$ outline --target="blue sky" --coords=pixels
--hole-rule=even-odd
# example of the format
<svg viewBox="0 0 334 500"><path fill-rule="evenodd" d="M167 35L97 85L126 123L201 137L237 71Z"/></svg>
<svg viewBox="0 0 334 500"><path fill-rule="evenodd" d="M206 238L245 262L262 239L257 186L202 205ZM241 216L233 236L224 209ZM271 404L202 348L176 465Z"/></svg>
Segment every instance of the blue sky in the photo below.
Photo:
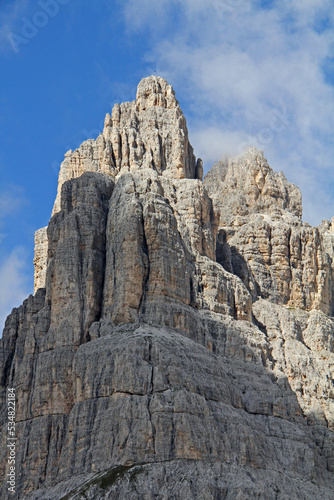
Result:
<svg viewBox="0 0 334 500"><path fill-rule="evenodd" d="M164 76L173 86L187 119L190 136L196 155L203 157L206 171L215 160L227 154L236 154L249 144L263 149L271 166L276 170L283 170L288 179L302 187L305 220L315 225L334 216L333 126L334 122L334 8L331 0L163 0L154 3L150 0L95 1L81 0L2 0L0 5L0 324L13 306L18 306L33 289L33 234L38 228L47 225L56 193L58 169L66 151L77 147L87 138L95 138L101 130L105 113L110 112L114 103L134 99L137 85L141 78L153 74Z"/></svg>

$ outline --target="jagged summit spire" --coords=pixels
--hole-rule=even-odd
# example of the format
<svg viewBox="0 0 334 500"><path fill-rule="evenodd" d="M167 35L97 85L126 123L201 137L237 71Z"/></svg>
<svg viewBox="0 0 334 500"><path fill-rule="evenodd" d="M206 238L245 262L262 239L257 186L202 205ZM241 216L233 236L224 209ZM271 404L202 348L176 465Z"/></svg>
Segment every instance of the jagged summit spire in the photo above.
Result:
<svg viewBox="0 0 334 500"><path fill-rule="evenodd" d="M163 78L159 76L148 76L150 77L143 78L138 85L137 90L136 99L139 110L144 110L150 107L157 106L170 109L178 107L178 102L175 96L175 92L172 86Z"/></svg>
<svg viewBox="0 0 334 500"><path fill-rule="evenodd" d="M175 92L172 86L163 78L159 76L154 76L153 75L144 78L138 83L136 94L136 101L130 104L136 103L135 108L137 112L148 110L149 108L158 107L170 109L178 108L180 115L183 115L178 102L175 96ZM113 108L111 116L108 112L105 117L104 134L106 134L106 130L119 122L119 112L125 105L116 103Z"/></svg>
<svg viewBox="0 0 334 500"><path fill-rule="evenodd" d="M203 172L201 160L197 162L189 141L186 121L175 95L173 88L166 80L158 76L151 76L141 80L137 89L136 100L114 105L111 115L107 112L103 133L95 140L87 140L74 152L70 151L65 155L65 159L61 166L58 184L58 192L54 208L53 214L59 211L61 206L60 199L62 186L66 181L80 176L86 171L105 173L114 177L125 172L148 168L153 169L160 174L178 178L195 178L202 179Z"/></svg>

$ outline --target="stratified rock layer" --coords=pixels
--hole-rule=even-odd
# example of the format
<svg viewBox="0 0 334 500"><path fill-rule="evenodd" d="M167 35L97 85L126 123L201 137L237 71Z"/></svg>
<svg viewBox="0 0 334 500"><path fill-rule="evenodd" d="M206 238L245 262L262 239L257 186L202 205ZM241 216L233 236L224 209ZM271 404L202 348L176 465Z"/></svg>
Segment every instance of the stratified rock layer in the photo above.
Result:
<svg viewBox="0 0 334 500"><path fill-rule="evenodd" d="M332 318L333 233L331 222L314 229L301 221L301 197L298 188L288 183L282 174L274 174L261 152L251 149L238 158L216 163L202 184L201 160L196 161L189 143L185 121L170 85L160 77L151 77L139 83L136 101L115 106L111 117L107 115L104 133L95 141L87 141L76 152L68 154L61 168L57 198L49 226L36 234L35 293L8 317L0 344L0 373L1 423L0 472L5 479L7 470L7 436L6 387L16 388L17 498L53 500L77 498L100 499L216 499L241 500L332 499L334 473L333 420L334 324ZM3 480L0 498L7 498L7 484Z"/></svg>
<svg viewBox="0 0 334 500"><path fill-rule="evenodd" d="M216 163L205 178L204 184L213 202L215 216L214 223L217 236L217 260L224 268L240 277L255 298L259 296L270 299L276 303L309 310L318 309L328 314L333 314L333 275L332 271L333 251L332 238L322 236L326 229L324 225L318 228L302 222L301 194L297 187L287 182L283 174L277 174L272 171L261 151L250 149L240 156L229 160Z"/></svg>

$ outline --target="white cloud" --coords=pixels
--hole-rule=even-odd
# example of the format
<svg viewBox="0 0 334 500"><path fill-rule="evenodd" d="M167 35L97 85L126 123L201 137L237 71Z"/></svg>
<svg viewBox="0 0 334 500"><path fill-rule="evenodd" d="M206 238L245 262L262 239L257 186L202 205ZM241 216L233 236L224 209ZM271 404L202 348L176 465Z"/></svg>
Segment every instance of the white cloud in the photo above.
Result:
<svg viewBox="0 0 334 500"><path fill-rule="evenodd" d="M13 307L18 307L28 295L30 291L29 286L31 279L28 272L27 257L26 251L21 247L16 247L4 256L0 261L0 337L1 335L5 320L7 316L11 311ZM22 189L17 186L13 185L0 192L0 243L7 239L6 227L8 231L9 217L17 213L26 203ZM4 255L4 248L0 254Z"/></svg>
<svg viewBox="0 0 334 500"><path fill-rule="evenodd" d="M192 143L195 148L195 152L196 156L201 156L205 161L205 174L211 164L222 157L222 152L229 156L240 154L246 146L254 143L254 141L249 139L246 135L238 132L232 132L214 127L208 127L202 124L202 127L197 127L193 129L189 129L189 133Z"/></svg>
<svg viewBox="0 0 334 500"><path fill-rule="evenodd" d="M30 286L30 277L27 272L27 255L25 250L21 247L17 247L8 255L4 258L0 264L0 337L5 321L5 319L14 307L18 307L22 302L31 293Z"/></svg>
<svg viewBox="0 0 334 500"><path fill-rule="evenodd" d="M239 150L241 145L251 142L263 150L275 169L284 171L290 181L300 184L303 192L305 218L315 224L334 215L334 198L331 192L334 185L332 132L334 128L334 88L326 82L323 70L327 58L331 56L334 43L334 6L330 0L284 0L269 2L271 8L261 8L259 0L248 1L244 0L171 0L152 3L147 0L126 0L125 14L129 30L151 32L153 49L146 56L148 63L156 66L159 72L173 84L179 97L188 108L187 115L191 140L198 155L208 162L225 154ZM284 115L281 121L277 118L279 114Z"/></svg>

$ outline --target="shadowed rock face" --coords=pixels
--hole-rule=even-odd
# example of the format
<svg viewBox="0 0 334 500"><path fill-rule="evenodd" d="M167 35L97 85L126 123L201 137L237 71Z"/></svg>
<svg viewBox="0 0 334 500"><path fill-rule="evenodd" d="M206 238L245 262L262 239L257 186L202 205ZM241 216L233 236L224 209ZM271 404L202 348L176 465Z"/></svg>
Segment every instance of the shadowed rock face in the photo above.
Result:
<svg viewBox="0 0 334 500"><path fill-rule="evenodd" d="M7 455L6 387L15 387L17 399L17 498L54 500L62 498L121 499L230 499L331 499L334 472L333 421L334 324L331 317L333 244L331 223L324 222L318 229L302 223L300 190L271 170L261 152L252 149L236 159L217 163L202 184L201 161L196 161L188 140L185 120L170 85L160 77L151 77L139 83L136 101L115 106L111 117L107 115L104 134L67 156L62 166L54 212L48 227L36 233L35 293L8 317L0 344L0 372L1 424L0 477L6 477ZM2 481L1 498L7 498L7 484Z"/></svg>

